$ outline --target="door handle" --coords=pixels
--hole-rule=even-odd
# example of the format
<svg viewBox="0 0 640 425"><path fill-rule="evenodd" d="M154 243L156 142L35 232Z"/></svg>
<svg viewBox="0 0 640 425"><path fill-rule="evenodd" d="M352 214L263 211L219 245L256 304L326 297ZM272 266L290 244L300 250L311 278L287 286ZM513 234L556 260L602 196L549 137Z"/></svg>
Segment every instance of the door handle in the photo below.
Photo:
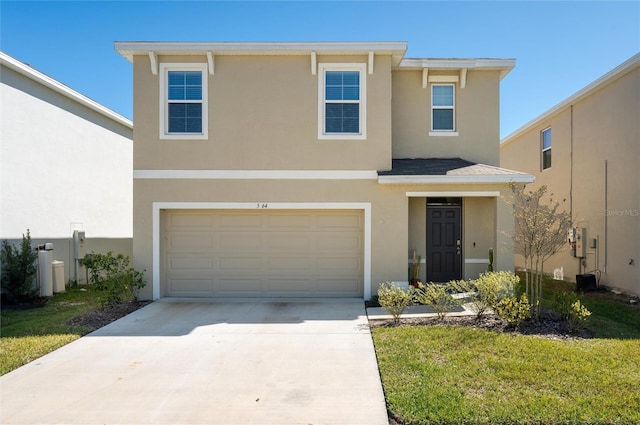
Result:
<svg viewBox="0 0 640 425"><path fill-rule="evenodd" d="M457 255L461 255L461 241L459 238L456 242L456 253Z"/></svg>

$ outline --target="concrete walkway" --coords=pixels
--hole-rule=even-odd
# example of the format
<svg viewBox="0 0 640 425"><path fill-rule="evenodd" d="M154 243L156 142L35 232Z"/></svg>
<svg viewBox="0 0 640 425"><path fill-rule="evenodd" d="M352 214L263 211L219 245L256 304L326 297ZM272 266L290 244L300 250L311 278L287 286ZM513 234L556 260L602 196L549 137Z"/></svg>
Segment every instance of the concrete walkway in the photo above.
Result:
<svg viewBox="0 0 640 425"><path fill-rule="evenodd" d="M389 424L372 341L362 299L298 300L229 300L163 299L12 372L1 377L0 422L4 424L278 424Z"/></svg>

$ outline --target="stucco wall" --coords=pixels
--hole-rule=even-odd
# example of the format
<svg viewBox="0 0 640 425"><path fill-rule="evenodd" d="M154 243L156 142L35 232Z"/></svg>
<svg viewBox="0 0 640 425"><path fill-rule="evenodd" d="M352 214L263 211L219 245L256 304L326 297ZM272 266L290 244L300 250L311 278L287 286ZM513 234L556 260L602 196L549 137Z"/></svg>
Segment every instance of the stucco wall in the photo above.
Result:
<svg viewBox="0 0 640 425"><path fill-rule="evenodd" d="M499 166L499 71L469 71L465 88L461 88L459 83L455 83L455 126L458 136L429 136L431 125L431 84L422 89L422 71L401 70L393 72L393 158L446 158L457 157L476 162Z"/></svg>
<svg viewBox="0 0 640 425"><path fill-rule="evenodd" d="M546 184L555 199L561 201L564 209L572 212L575 225L587 228L587 254L582 264L570 255L568 247L545 264L545 272L552 273L555 268L563 267L565 279L575 281L575 274L598 269L602 271L601 283L628 292L640 294L640 194L638 165L640 161L640 127L637 122L640 108L640 68L636 67L634 71L626 74L549 116L526 131L501 146L501 166L535 174L536 182L527 188L533 189ZM552 167L542 171L540 164L540 132L548 127L552 129ZM596 248L591 248L591 239L596 239ZM522 258L518 257L518 266L523 266Z"/></svg>
<svg viewBox="0 0 640 425"><path fill-rule="evenodd" d="M2 201L0 207L0 239L18 239L29 228L33 238L70 238L74 229L84 229L88 238L130 238L132 234L132 134L131 130L59 94L8 68L2 67L0 94L0 126L2 133L0 179Z"/></svg>
<svg viewBox="0 0 640 425"><path fill-rule="evenodd" d="M318 140L318 80L322 74L312 75L308 56L216 56L215 75L208 75L208 117L209 125L208 140L159 140L159 75L152 75L147 56L134 56L134 114L136 118L134 156L134 168L139 170L152 169L262 169L315 169L372 170L389 169L391 164L391 83L390 56L376 56L374 74L363 73L367 88L367 140ZM367 63L367 56L317 56L317 63ZM159 56L159 63L207 62L205 56Z"/></svg>

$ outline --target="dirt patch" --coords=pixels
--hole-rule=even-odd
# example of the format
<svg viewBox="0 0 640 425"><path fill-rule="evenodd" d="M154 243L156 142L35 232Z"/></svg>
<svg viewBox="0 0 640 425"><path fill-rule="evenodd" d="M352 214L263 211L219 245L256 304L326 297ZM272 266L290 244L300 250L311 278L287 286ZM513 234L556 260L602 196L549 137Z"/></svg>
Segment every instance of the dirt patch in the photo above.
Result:
<svg viewBox="0 0 640 425"><path fill-rule="evenodd" d="M67 322L68 325L84 327L88 328L92 331L96 330L111 323L116 320L129 314L143 307L152 301L133 301L131 302L127 302L110 307L94 310L75 317L71 319Z"/></svg>
<svg viewBox="0 0 640 425"><path fill-rule="evenodd" d="M441 320L436 317L414 318L406 318L400 319L398 326L416 326L453 325L470 327L499 332L528 335L531 335L554 340L560 340L594 338L594 333L588 329L583 329L576 333L572 333L565 322L552 312L543 312L539 320L535 320L529 319L525 321L517 328L513 328L504 320L494 315L487 315L483 316L479 319L474 316L449 316ZM396 326L391 318L381 320L369 320L370 328L387 327L391 327Z"/></svg>

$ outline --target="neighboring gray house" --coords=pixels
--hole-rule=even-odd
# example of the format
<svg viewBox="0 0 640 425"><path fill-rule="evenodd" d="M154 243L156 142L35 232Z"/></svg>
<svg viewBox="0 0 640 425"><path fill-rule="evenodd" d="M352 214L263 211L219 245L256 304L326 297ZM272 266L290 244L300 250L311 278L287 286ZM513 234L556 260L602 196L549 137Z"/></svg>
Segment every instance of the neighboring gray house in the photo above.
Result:
<svg viewBox="0 0 640 425"><path fill-rule="evenodd" d="M110 250L130 255L132 243L132 140L133 126L131 121L29 66L0 51L0 239L17 240L29 229L34 243L52 242L54 246L54 258L65 262L66 278L74 279L74 260L72 236L75 230L84 231L86 238L81 244L80 256L89 251L104 252ZM78 277L81 282L84 278L83 271Z"/></svg>

